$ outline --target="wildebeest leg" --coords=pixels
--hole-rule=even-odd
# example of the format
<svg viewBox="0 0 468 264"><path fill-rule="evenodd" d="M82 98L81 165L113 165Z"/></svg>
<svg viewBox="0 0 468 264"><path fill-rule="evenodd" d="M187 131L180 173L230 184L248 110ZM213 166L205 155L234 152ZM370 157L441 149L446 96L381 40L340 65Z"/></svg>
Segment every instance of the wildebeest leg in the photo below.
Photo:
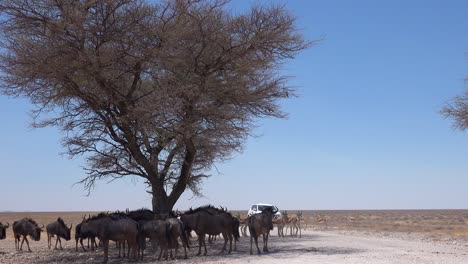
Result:
<svg viewBox="0 0 468 264"><path fill-rule="evenodd" d="M25 239L25 236L23 236L23 238L21 242L21 246L19 247L19 251L22 251L22 247Z"/></svg>
<svg viewBox="0 0 468 264"><path fill-rule="evenodd" d="M20 248L19 247L19 251L22 251L22 247L25 240L26 236L23 236L23 237Z"/></svg>
<svg viewBox="0 0 468 264"><path fill-rule="evenodd" d="M48 248L51 249L51 238L49 233L47 233L47 236Z"/></svg>
<svg viewBox="0 0 468 264"><path fill-rule="evenodd" d="M266 248L267 252L269 252L268 248L269 234L268 232L266 236L266 240L267 244L266 242Z"/></svg>
<svg viewBox="0 0 468 264"><path fill-rule="evenodd" d="M258 254L262 254L261 253L258 246L258 236L254 236L254 239Z"/></svg>
<svg viewBox="0 0 468 264"><path fill-rule="evenodd" d="M237 251L237 241L235 237L233 237L234 241L234 251L238 252Z"/></svg>
<svg viewBox="0 0 468 264"><path fill-rule="evenodd" d="M79 240L84 252L86 252L86 250L83 244L83 238L80 238Z"/></svg>
<svg viewBox="0 0 468 264"><path fill-rule="evenodd" d="M57 235L60 246L60 249L63 250L63 248L61 244L61 240L59 236L58 237Z"/></svg>
<svg viewBox="0 0 468 264"><path fill-rule="evenodd" d="M128 245L127 250L127 254L129 260L131 257L131 249L134 247L130 246L130 241L127 241L127 247ZM132 256L135 258L136 258L136 253Z"/></svg>
<svg viewBox="0 0 468 264"><path fill-rule="evenodd" d="M32 252L30 248L29 242L26 236L24 236L23 242L25 239L28 247L28 252Z"/></svg>
<svg viewBox="0 0 468 264"><path fill-rule="evenodd" d="M263 242L263 252L267 252L266 245L267 241L266 236L266 234L262 234Z"/></svg>
<svg viewBox="0 0 468 264"><path fill-rule="evenodd" d="M160 253L158 257L158 260L159 262L163 253L163 246L161 242L159 246L160 246Z"/></svg>
<svg viewBox="0 0 468 264"><path fill-rule="evenodd" d="M109 240L104 240L103 243L104 250L103 248L104 256L104 258L103 263L107 263L108 259L108 254L109 244Z"/></svg>
<svg viewBox="0 0 468 264"><path fill-rule="evenodd" d="M199 251L197 255L198 257L201 253L201 249L203 241L202 243L202 241L203 239L201 235L197 234L198 236L199 247Z"/></svg>
<svg viewBox="0 0 468 264"><path fill-rule="evenodd" d="M182 236L185 234L182 234L181 238L182 243L184 250L184 259L185 259L189 258L187 257L187 253L188 241L186 241L190 238L185 237L187 238L183 238Z"/></svg>
<svg viewBox="0 0 468 264"><path fill-rule="evenodd" d="M57 245L59 241L59 236L57 235L56 243L54 249L55 250L57 250Z"/></svg>
<svg viewBox="0 0 468 264"><path fill-rule="evenodd" d="M177 236L175 242L175 243L174 258L171 259L177 259L177 255L179 246L179 244L177 240ZM183 244L183 241L182 242Z"/></svg>
<svg viewBox="0 0 468 264"><path fill-rule="evenodd" d="M221 251L221 253L225 252L227 243L228 242L228 238L226 234L227 233L222 233L224 239L224 243L223 247Z"/></svg>
<svg viewBox="0 0 468 264"><path fill-rule="evenodd" d="M119 252L118 258L121 258L121 243L120 242L116 242L116 247L118 248Z"/></svg>
<svg viewBox="0 0 468 264"><path fill-rule="evenodd" d="M231 233L228 233L228 237L230 244L230 248L228 252L229 255L232 251L232 243L233 237Z"/></svg>
<svg viewBox="0 0 468 264"><path fill-rule="evenodd" d="M265 233L267 234L264 234L264 247L263 251L265 252L269 252L268 249L268 245L269 233Z"/></svg>
<svg viewBox="0 0 468 264"><path fill-rule="evenodd" d="M130 252L133 252L132 253L133 259L136 261L138 261L139 258L138 253L139 249L138 248L139 246L137 238L135 238L135 239L131 241L127 241L128 245L128 250L129 248L128 255L130 259ZM130 250L131 248L131 251Z"/></svg>
<svg viewBox="0 0 468 264"><path fill-rule="evenodd" d="M207 254L207 250L206 246L205 235L204 234L202 238L205 254L204 252L205 257Z"/></svg>
<svg viewBox="0 0 468 264"><path fill-rule="evenodd" d="M123 249L123 256L125 259L125 240L121 242Z"/></svg>

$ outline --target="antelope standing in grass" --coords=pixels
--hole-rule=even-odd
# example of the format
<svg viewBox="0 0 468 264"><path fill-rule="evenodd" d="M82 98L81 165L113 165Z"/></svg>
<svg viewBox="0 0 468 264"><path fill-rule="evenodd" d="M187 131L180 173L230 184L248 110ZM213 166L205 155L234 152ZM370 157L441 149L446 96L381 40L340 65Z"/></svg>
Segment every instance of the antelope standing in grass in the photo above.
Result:
<svg viewBox="0 0 468 264"><path fill-rule="evenodd" d="M301 239L301 230L300 223L302 216L302 211L298 211L296 215L292 215L291 217L288 217L288 222L290 229L290 236L293 237L297 236L298 231L299 232L299 236ZM295 232L293 234L293 228Z"/></svg>
<svg viewBox="0 0 468 264"><path fill-rule="evenodd" d="M248 220L249 218L247 217L243 219L240 217L240 213L237 217L239 219L240 229L242 236L246 237L247 236Z"/></svg>
<svg viewBox="0 0 468 264"><path fill-rule="evenodd" d="M280 218L274 219L272 220L273 224L275 224L277 225L278 233L278 237L284 237L285 235L284 230L286 227L286 234L287 232L287 226L289 221L288 220L288 216L287 211L283 211Z"/></svg>

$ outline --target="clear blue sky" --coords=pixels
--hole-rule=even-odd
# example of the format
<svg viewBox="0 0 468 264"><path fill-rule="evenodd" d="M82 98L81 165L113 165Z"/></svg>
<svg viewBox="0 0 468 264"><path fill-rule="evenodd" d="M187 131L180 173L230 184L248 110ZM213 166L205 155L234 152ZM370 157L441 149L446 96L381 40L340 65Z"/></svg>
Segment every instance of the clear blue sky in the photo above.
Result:
<svg viewBox="0 0 468 264"><path fill-rule="evenodd" d="M280 209L385 209L468 208L468 133L452 130L451 120L445 120L438 112L443 104L468 87L462 79L468 75L467 60L464 54L468 49L468 1L307 1L280 1L298 17L298 26L310 40L324 38L321 43L302 53L295 60L285 64L285 74L295 77L289 82L298 88L300 97L282 102L283 109L290 114L286 120L267 119L258 121L257 137L248 139L244 153L235 154L233 159L218 165L219 174L215 171L204 187L205 198L192 199L190 194L184 195L175 207L182 209L208 203L226 206L230 209L247 209L252 203L261 202L275 203ZM71 186L83 176L81 160L70 160L61 156L60 133L52 128L32 130L28 124L28 111L33 107L25 100L0 96L0 210L32 211L99 210L150 207L151 201L140 180L131 179L116 181L110 184L102 182L88 198L81 186ZM236 1L230 4L235 11L243 10L249 6L248 1Z"/></svg>

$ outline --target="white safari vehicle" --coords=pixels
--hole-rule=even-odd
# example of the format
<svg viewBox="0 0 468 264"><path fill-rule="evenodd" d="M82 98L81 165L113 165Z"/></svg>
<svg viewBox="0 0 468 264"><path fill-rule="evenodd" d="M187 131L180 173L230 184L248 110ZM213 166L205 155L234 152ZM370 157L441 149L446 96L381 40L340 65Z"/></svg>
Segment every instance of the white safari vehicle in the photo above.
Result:
<svg viewBox="0 0 468 264"><path fill-rule="evenodd" d="M248 215L249 217L255 214L261 213L262 211L263 210L268 207L272 208L275 213L274 217L275 219L281 217L282 215L277 207L273 205L264 203L260 203L252 205L248 212Z"/></svg>

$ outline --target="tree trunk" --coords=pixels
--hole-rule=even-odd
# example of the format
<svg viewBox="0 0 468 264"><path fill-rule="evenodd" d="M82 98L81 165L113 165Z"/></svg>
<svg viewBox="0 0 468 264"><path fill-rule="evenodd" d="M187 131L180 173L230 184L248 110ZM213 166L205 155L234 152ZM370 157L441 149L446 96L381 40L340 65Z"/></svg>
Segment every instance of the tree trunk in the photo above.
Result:
<svg viewBox="0 0 468 264"><path fill-rule="evenodd" d="M172 208L174 206L169 204L169 200L165 191L164 188L153 185L152 188L152 209L154 213L168 213L172 211Z"/></svg>
<svg viewBox="0 0 468 264"><path fill-rule="evenodd" d="M161 182L161 185L156 182L152 182L152 193L153 197L152 200L153 212L158 213L169 213L172 211L175 204L186 189L188 184L193 164L195 160L196 150L192 141L193 140L188 140L186 147L187 148L185 154L184 163L182 166L179 177L176 184L173 186L172 190L168 196Z"/></svg>

